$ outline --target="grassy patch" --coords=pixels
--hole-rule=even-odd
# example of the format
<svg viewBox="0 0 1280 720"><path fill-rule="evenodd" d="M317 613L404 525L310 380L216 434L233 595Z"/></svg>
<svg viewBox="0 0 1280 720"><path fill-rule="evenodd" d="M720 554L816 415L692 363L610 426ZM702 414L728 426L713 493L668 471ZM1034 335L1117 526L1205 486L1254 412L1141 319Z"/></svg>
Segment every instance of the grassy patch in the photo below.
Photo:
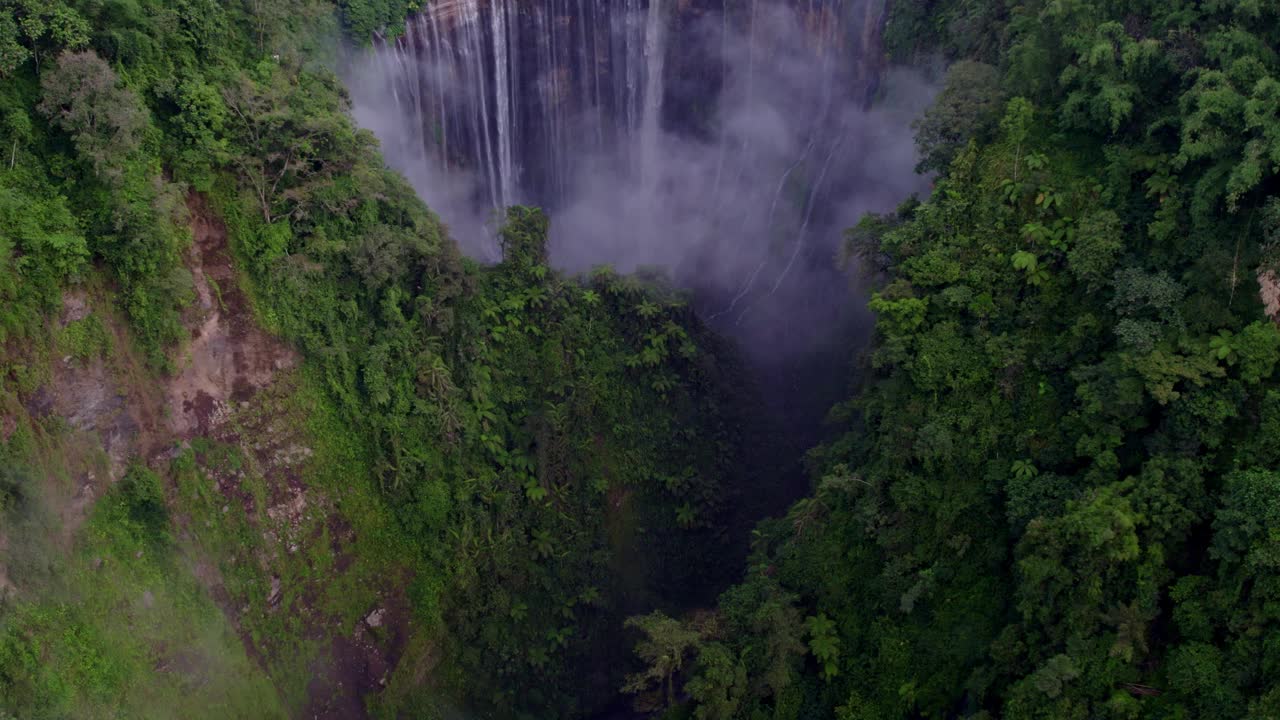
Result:
<svg viewBox="0 0 1280 720"><path fill-rule="evenodd" d="M169 539L158 477L139 467L100 500L69 556L49 559L51 574L43 584L22 588L17 599L0 609L0 709L24 718L166 718L285 717L273 687L254 666L222 614L191 575Z"/></svg>
<svg viewBox="0 0 1280 720"><path fill-rule="evenodd" d="M279 379L276 385L230 419L221 442L199 438L175 458L170 467L181 517L175 518L178 540L190 556L204 559L217 567L217 581L236 622L258 651L286 707L295 713L305 705L307 686L314 677L316 660L329 645L317 637L348 634L371 610L382 605L384 592L396 592L431 572L407 550L413 546L383 502L373 481L363 440L340 419L313 377L306 371ZM431 578L433 587L441 586L440 578Z"/></svg>
<svg viewBox="0 0 1280 720"><path fill-rule="evenodd" d="M108 356L112 348L111 335L99 317L91 313L83 318L69 323L57 333L56 346L60 353L71 356L83 362L89 360Z"/></svg>

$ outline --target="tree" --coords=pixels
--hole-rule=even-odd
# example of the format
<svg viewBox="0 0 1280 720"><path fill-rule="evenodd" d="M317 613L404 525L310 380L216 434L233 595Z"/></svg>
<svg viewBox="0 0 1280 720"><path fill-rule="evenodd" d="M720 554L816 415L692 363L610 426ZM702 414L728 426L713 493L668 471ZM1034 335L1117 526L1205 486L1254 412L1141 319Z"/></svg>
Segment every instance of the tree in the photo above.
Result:
<svg viewBox="0 0 1280 720"><path fill-rule="evenodd" d="M228 139L225 132L228 112L220 92L214 85L195 77L183 80L172 92L172 100L180 110L170 122L182 146L176 153L176 164L180 175L201 190L207 191L213 182L212 170L225 165L230 159Z"/></svg>
<svg viewBox="0 0 1280 720"><path fill-rule="evenodd" d="M824 679L829 680L839 674L839 640L837 636L835 623L824 612L817 615L806 618L805 623L809 636L809 648L821 667L820 674Z"/></svg>
<svg viewBox="0 0 1280 720"><path fill-rule="evenodd" d="M1213 553L1232 567L1241 567L1252 572L1269 573L1280 569L1280 474L1256 469L1229 475L1222 508L1218 511L1214 525L1215 533L1212 548Z"/></svg>
<svg viewBox="0 0 1280 720"><path fill-rule="evenodd" d="M38 109L71 137L79 155L91 165L98 176L112 183L118 182L122 175L121 167L140 146L143 131L149 122L146 110L130 90L120 87L118 78L108 64L92 51L65 53L59 57L53 70L44 74L41 80L43 97Z"/></svg>
<svg viewBox="0 0 1280 720"><path fill-rule="evenodd" d="M1082 218L1076 231L1074 245L1067 253L1068 266L1080 281L1087 283L1092 287L1101 285L1111 275L1118 257L1124 246L1123 226L1119 217L1113 211L1097 211Z"/></svg>
<svg viewBox="0 0 1280 720"><path fill-rule="evenodd" d="M537 208L515 206L507 210L507 221L500 231L499 236L504 262L522 271L526 271L538 266L545 266L547 262L547 251L546 244L550 222L544 212Z"/></svg>
<svg viewBox="0 0 1280 720"><path fill-rule="evenodd" d="M0 77L6 77L33 56L38 66L41 56L46 52L67 49L76 50L88 44L89 36L89 26L85 19L75 10L67 5L64 0L0 0Z"/></svg>
<svg viewBox="0 0 1280 720"><path fill-rule="evenodd" d="M11 111L4 117L4 126L8 134L12 139L12 146L10 152L9 169L12 170L16 164L18 152L21 146L29 144L34 140L33 127L30 116L23 110L16 109Z"/></svg>
<svg viewBox="0 0 1280 720"><path fill-rule="evenodd" d="M722 642L707 642L698 655L696 675L688 681L686 689L696 704L695 715L699 720L729 720L737 716L748 687L748 680L746 667L730 648Z"/></svg>
<svg viewBox="0 0 1280 720"><path fill-rule="evenodd" d="M411 270L418 260L417 255L425 255L427 251L411 232L379 223L366 231L357 245L350 250L352 268L371 291L379 291L386 286L397 283Z"/></svg>
<svg viewBox="0 0 1280 720"><path fill-rule="evenodd" d="M626 627L640 629L646 636L636 644L635 653L648 665L644 671L628 676L623 692L634 694L647 692L655 686L665 689L666 707L673 707L675 698L674 691L675 676L683 668L686 656L700 645L700 633L669 617L659 611L647 615L629 618L625 623Z"/></svg>
<svg viewBox="0 0 1280 720"><path fill-rule="evenodd" d="M299 45L297 35L314 26L317 21L332 14L334 8L331 3L311 0L242 0L251 22L258 52L264 55L294 57Z"/></svg>
<svg viewBox="0 0 1280 720"><path fill-rule="evenodd" d="M1280 133L1276 124L1280 99L1280 81L1262 74L1266 71L1259 65L1254 73L1245 74L1205 69L1195 75L1195 83L1182 98L1184 118L1177 164L1183 166L1203 161L1215 164L1220 171L1210 176L1216 180L1197 193L1198 212L1203 216L1223 194L1231 211L1237 210L1243 197L1280 169Z"/></svg>
<svg viewBox="0 0 1280 720"><path fill-rule="evenodd" d="M944 88L935 102L913 126L921 159L917 167L917 172L944 171L971 139L981 142L988 141L996 126L1004 99L999 83L999 72L988 64L961 60L947 71Z"/></svg>
<svg viewBox="0 0 1280 720"><path fill-rule="evenodd" d="M29 58L30 53L21 43L22 37L21 32L13 15L2 11L4 6L0 6L0 77L7 77Z"/></svg>
<svg viewBox="0 0 1280 720"><path fill-rule="evenodd" d="M257 199L264 223L269 226L276 222L301 218L309 213L320 192L328 189L335 174L352 171L363 154L374 152L374 141L367 132L353 130L344 115L346 107L328 85L332 78L318 79L295 74L294 69L278 67L271 63L262 63L257 70L258 79L244 73L222 93L230 115L228 125L239 147L232 157L232 162Z"/></svg>

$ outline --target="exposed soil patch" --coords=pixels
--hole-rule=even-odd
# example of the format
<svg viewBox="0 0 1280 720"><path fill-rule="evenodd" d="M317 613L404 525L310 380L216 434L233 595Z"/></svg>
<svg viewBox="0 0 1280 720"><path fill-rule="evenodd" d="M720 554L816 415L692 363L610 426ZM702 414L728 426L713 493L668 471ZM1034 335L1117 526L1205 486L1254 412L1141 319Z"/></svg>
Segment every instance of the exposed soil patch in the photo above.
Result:
<svg viewBox="0 0 1280 720"><path fill-rule="evenodd" d="M349 636L339 636L333 639L329 656L322 658L313 669L314 677L308 688L309 701L301 717L319 720L343 720L368 717L362 698L383 691L404 652L408 638L407 630L411 611L406 597L399 591L386 597L360 621ZM390 587L403 588L408 582L392 582Z"/></svg>
<svg viewBox="0 0 1280 720"><path fill-rule="evenodd" d="M55 364L52 398L53 411L64 418L74 430L97 434L110 460L111 481L119 480L136 449L135 442L142 424L131 413L135 405L119 386L102 361L96 359L83 366L73 360L64 360Z"/></svg>
<svg viewBox="0 0 1280 720"><path fill-rule="evenodd" d="M225 224L211 213L203 196L191 193L188 198L194 241L188 256L198 301L186 320L193 338L177 374L168 385L169 425L174 434L186 438L208 434L224 420L231 403L243 403L269 384L277 371L296 366L299 358L291 348L259 329L255 323L248 302L240 288L234 263L229 250Z"/></svg>
<svg viewBox="0 0 1280 720"><path fill-rule="evenodd" d="M334 513L327 520L327 530L330 546L330 551L334 558L334 568L337 573L345 573L354 563L354 556L350 549L354 544L355 540L354 530L344 518Z"/></svg>
<svg viewBox="0 0 1280 720"><path fill-rule="evenodd" d="M312 457L305 431L305 417L297 417L288 398L294 386L287 371L299 365L298 353L257 327L249 301L240 287L224 224L212 214L203 196L188 196L194 242L188 257L198 300L185 319L192 338L175 377L166 386L170 440L204 437L239 449L243 462L221 463L197 455L197 462L225 500L224 512L237 503L263 544L240 561L257 563L268 584L265 611L304 618L309 638L329 648L315 662L302 718L366 718L364 697L382 691L403 654L409 633L411 611L401 583L389 577L387 593L352 630L320 609L319 587L349 570L354 533L324 492L307 485L303 474ZM217 566L200 559L194 563L195 574L210 591L241 634L250 655L265 669L271 666L278 650L266 636L255 641L244 630L241 616L251 608L230 597ZM298 577L289 573L289 556L302 556L318 542L333 555L333 568L297 587Z"/></svg>
<svg viewBox="0 0 1280 720"><path fill-rule="evenodd" d="M17 590L9 579L6 566L0 562L0 603L6 600ZM9 542L7 535L0 531L0 558L7 557Z"/></svg>
<svg viewBox="0 0 1280 720"><path fill-rule="evenodd" d="M1264 305L1266 316L1273 321L1277 321L1280 316L1280 278L1274 270L1267 270L1258 274L1257 278L1260 289L1260 297Z"/></svg>
<svg viewBox="0 0 1280 720"><path fill-rule="evenodd" d="M64 539L69 540L87 517L95 500L113 483L122 478L131 459L137 456L154 424L154 404L145 390L128 382L131 372L127 371L136 361L126 349L109 363L100 357L84 359L67 356L51 360L52 380L25 400L24 405L31 418L40 419L55 416L63 420L69 433L62 447L75 485L71 487L49 487L49 496L62 521ZM86 317L95 311L90 298L82 292L70 292L63 296L63 309L58 321L63 328ZM97 314L117 337L117 345L128 346L120 340L123 334L109 311Z"/></svg>

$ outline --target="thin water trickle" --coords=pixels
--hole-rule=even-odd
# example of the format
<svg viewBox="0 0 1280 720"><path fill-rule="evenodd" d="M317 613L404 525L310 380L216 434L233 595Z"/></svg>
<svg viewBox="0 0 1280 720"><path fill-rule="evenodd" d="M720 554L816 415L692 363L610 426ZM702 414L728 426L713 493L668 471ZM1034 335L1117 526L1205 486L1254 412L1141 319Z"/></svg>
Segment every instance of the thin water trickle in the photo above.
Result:
<svg viewBox="0 0 1280 720"><path fill-rule="evenodd" d="M657 167L660 162L658 155L658 141L664 92L666 47L666 34L661 0L649 0L644 42L645 80L643 95L643 114L640 127L641 181L647 188L657 181Z"/></svg>

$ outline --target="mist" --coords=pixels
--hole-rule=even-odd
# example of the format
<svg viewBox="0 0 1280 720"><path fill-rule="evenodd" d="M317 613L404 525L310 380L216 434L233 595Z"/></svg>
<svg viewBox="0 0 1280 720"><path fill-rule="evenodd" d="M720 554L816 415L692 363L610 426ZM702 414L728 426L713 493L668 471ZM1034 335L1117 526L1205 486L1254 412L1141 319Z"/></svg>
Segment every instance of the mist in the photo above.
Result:
<svg viewBox="0 0 1280 720"><path fill-rule="evenodd" d="M446 157L404 89L428 85L440 103L469 103L473 114L494 112L493 79L459 71L452 56L387 46L367 52L347 72L356 121L379 136L390 165L404 173L425 201L443 218L465 251L483 261L496 261L497 199L542 205L552 217L550 253L555 266L573 273L606 264L622 272L655 267L692 293L703 317L749 350L778 359L810 351L831 337L833 328L868 324L835 261L843 232L867 212L886 212L929 184L914 172L917 157L910 125L932 99L935 89L916 71L889 68L869 79L858 76L860 58L849 51L851 34L862 33L864 55L877 54L874 8L855 2L836 2L825 16L802 12L781 1L757 0L747 18L731 18L711 10L677 22L636 7L614 27L643 35L644 44L627 69L628 90L636 93L634 117L606 125L603 108L584 103L550 136L564 136L554 151L566 169L537 185L524 146L513 148L518 158L506 172L496 158L519 129L493 134L487 117L470 158ZM711 80L699 80L693 64L721 69ZM433 18L437 41L441 26L457 18ZM496 93L500 101L518 103L524 99ZM540 75L532 92L548 92ZM484 11L504 14L497 2ZM498 58L483 70L504 67ZM533 2L523 12L538 12Z"/></svg>

